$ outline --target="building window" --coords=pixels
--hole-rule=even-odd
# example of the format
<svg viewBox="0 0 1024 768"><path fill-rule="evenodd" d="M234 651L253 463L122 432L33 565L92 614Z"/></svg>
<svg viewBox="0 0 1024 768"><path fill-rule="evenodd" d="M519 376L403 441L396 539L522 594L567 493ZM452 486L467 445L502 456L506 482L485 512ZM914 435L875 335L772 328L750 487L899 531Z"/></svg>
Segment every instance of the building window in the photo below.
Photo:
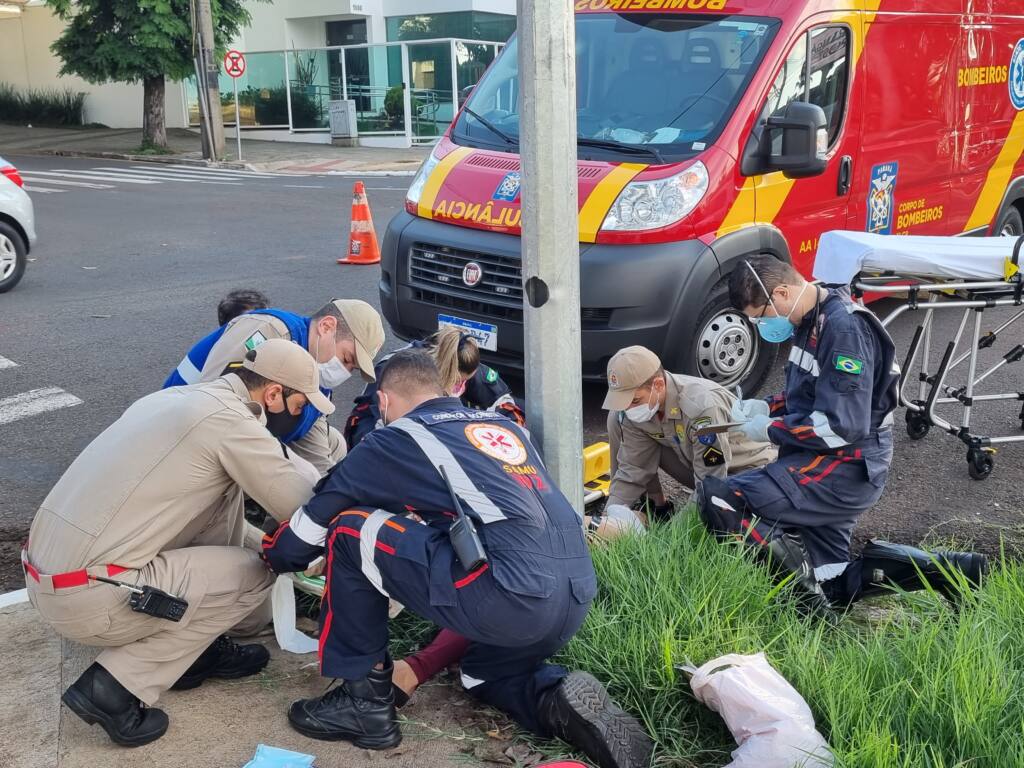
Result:
<svg viewBox="0 0 1024 768"><path fill-rule="evenodd" d="M499 42L505 42L516 29L516 16L475 11L388 17L386 23L388 41L407 41L450 37Z"/></svg>

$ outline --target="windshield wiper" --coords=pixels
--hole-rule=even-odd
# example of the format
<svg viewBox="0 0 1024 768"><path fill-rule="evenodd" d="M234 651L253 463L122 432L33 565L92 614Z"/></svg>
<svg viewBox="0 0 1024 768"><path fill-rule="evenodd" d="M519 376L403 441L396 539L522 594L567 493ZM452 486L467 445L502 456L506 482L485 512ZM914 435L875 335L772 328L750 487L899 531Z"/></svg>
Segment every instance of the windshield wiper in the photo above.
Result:
<svg viewBox="0 0 1024 768"><path fill-rule="evenodd" d="M581 137L577 137L577 145L583 146L608 149L613 150L636 154L647 154L653 156L661 165L666 162L659 151L655 147L646 145L637 145L629 144L609 139L601 139Z"/></svg>
<svg viewBox="0 0 1024 768"><path fill-rule="evenodd" d="M517 146L518 142L509 135L497 127L487 119L483 117L467 106L463 105L462 110L474 118L493 133L498 136L511 146Z"/></svg>

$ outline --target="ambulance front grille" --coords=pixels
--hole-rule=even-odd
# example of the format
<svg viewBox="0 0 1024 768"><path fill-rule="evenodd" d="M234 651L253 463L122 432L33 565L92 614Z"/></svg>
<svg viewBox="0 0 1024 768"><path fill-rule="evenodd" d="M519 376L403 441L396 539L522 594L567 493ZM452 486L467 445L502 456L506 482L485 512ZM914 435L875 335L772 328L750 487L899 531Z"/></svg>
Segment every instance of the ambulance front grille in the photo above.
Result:
<svg viewBox="0 0 1024 768"><path fill-rule="evenodd" d="M502 305L500 313L492 311L483 313L507 316L506 309L515 308L521 310L523 298L520 263L518 259L474 252L453 248L416 244L411 248L409 262L409 278L412 285L426 287L433 290L469 298L485 307L493 302ZM463 276L467 274L466 266L475 263L482 275L471 269L468 274L473 278L480 278L472 285L468 285Z"/></svg>

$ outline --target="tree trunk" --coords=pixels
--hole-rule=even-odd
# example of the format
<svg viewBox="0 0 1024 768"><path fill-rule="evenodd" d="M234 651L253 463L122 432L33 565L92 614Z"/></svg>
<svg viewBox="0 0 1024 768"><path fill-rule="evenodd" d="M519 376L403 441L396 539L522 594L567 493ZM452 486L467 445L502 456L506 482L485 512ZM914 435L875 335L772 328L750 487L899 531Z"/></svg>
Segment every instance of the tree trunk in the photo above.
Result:
<svg viewBox="0 0 1024 768"><path fill-rule="evenodd" d="M144 88L143 141L143 146L167 147L167 141L165 115L165 79L163 75L145 78L143 82Z"/></svg>

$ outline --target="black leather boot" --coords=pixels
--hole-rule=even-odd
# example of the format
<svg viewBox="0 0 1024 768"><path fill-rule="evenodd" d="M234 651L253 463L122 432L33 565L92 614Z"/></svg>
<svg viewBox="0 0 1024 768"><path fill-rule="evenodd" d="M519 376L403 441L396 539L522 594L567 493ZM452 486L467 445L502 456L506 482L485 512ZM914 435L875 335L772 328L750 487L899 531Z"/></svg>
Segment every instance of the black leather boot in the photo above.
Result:
<svg viewBox="0 0 1024 768"><path fill-rule="evenodd" d="M601 683L587 673L573 671L556 687L544 695L540 704L539 717L553 735L582 752L601 768L645 768L649 766L653 749L653 742L638 720L621 709L611 700Z"/></svg>
<svg viewBox="0 0 1024 768"><path fill-rule="evenodd" d="M402 735L398 725L392 683L393 665L389 659L384 669L371 671L364 679L341 681L319 698L300 700L293 703L288 714L291 725L299 732L311 738L334 741L339 740L351 741L357 747L376 750L384 750L396 747L401 743Z"/></svg>
<svg viewBox="0 0 1024 768"><path fill-rule="evenodd" d="M186 690L196 688L209 678L236 679L252 675L261 671L269 663L270 655L267 649L259 644L238 645L226 636L222 635L206 649L171 688L175 690Z"/></svg>
<svg viewBox="0 0 1024 768"><path fill-rule="evenodd" d="M165 712L159 709L149 708L120 684L105 668L94 662L62 695L63 703L89 725L99 723L114 743L129 747L141 746L160 738L167 730L168 718Z"/></svg>
<svg viewBox="0 0 1024 768"><path fill-rule="evenodd" d="M872 540L867 544L855 565L859 565L859 584L853 584L849 598L850 603L867 596L890 592L893 584L907 591L922 590L928 585L955 603L961 594L962 582L957 577L958 573L963 575L972 587L978 586L989 569L987 557L979 553L938 551L928 552L914 547L876 540Z"/></svg>
<svg viewBox="0 0 1024 768"><path fill-rule="evenodd" d="M825 618L834 618L832 607L816 578L813 569L799 540L789 535L784 534L771 539L765 545L770 563L783 578L791 575L798 590L798 598L801 604L811 614Z"/></svg>

